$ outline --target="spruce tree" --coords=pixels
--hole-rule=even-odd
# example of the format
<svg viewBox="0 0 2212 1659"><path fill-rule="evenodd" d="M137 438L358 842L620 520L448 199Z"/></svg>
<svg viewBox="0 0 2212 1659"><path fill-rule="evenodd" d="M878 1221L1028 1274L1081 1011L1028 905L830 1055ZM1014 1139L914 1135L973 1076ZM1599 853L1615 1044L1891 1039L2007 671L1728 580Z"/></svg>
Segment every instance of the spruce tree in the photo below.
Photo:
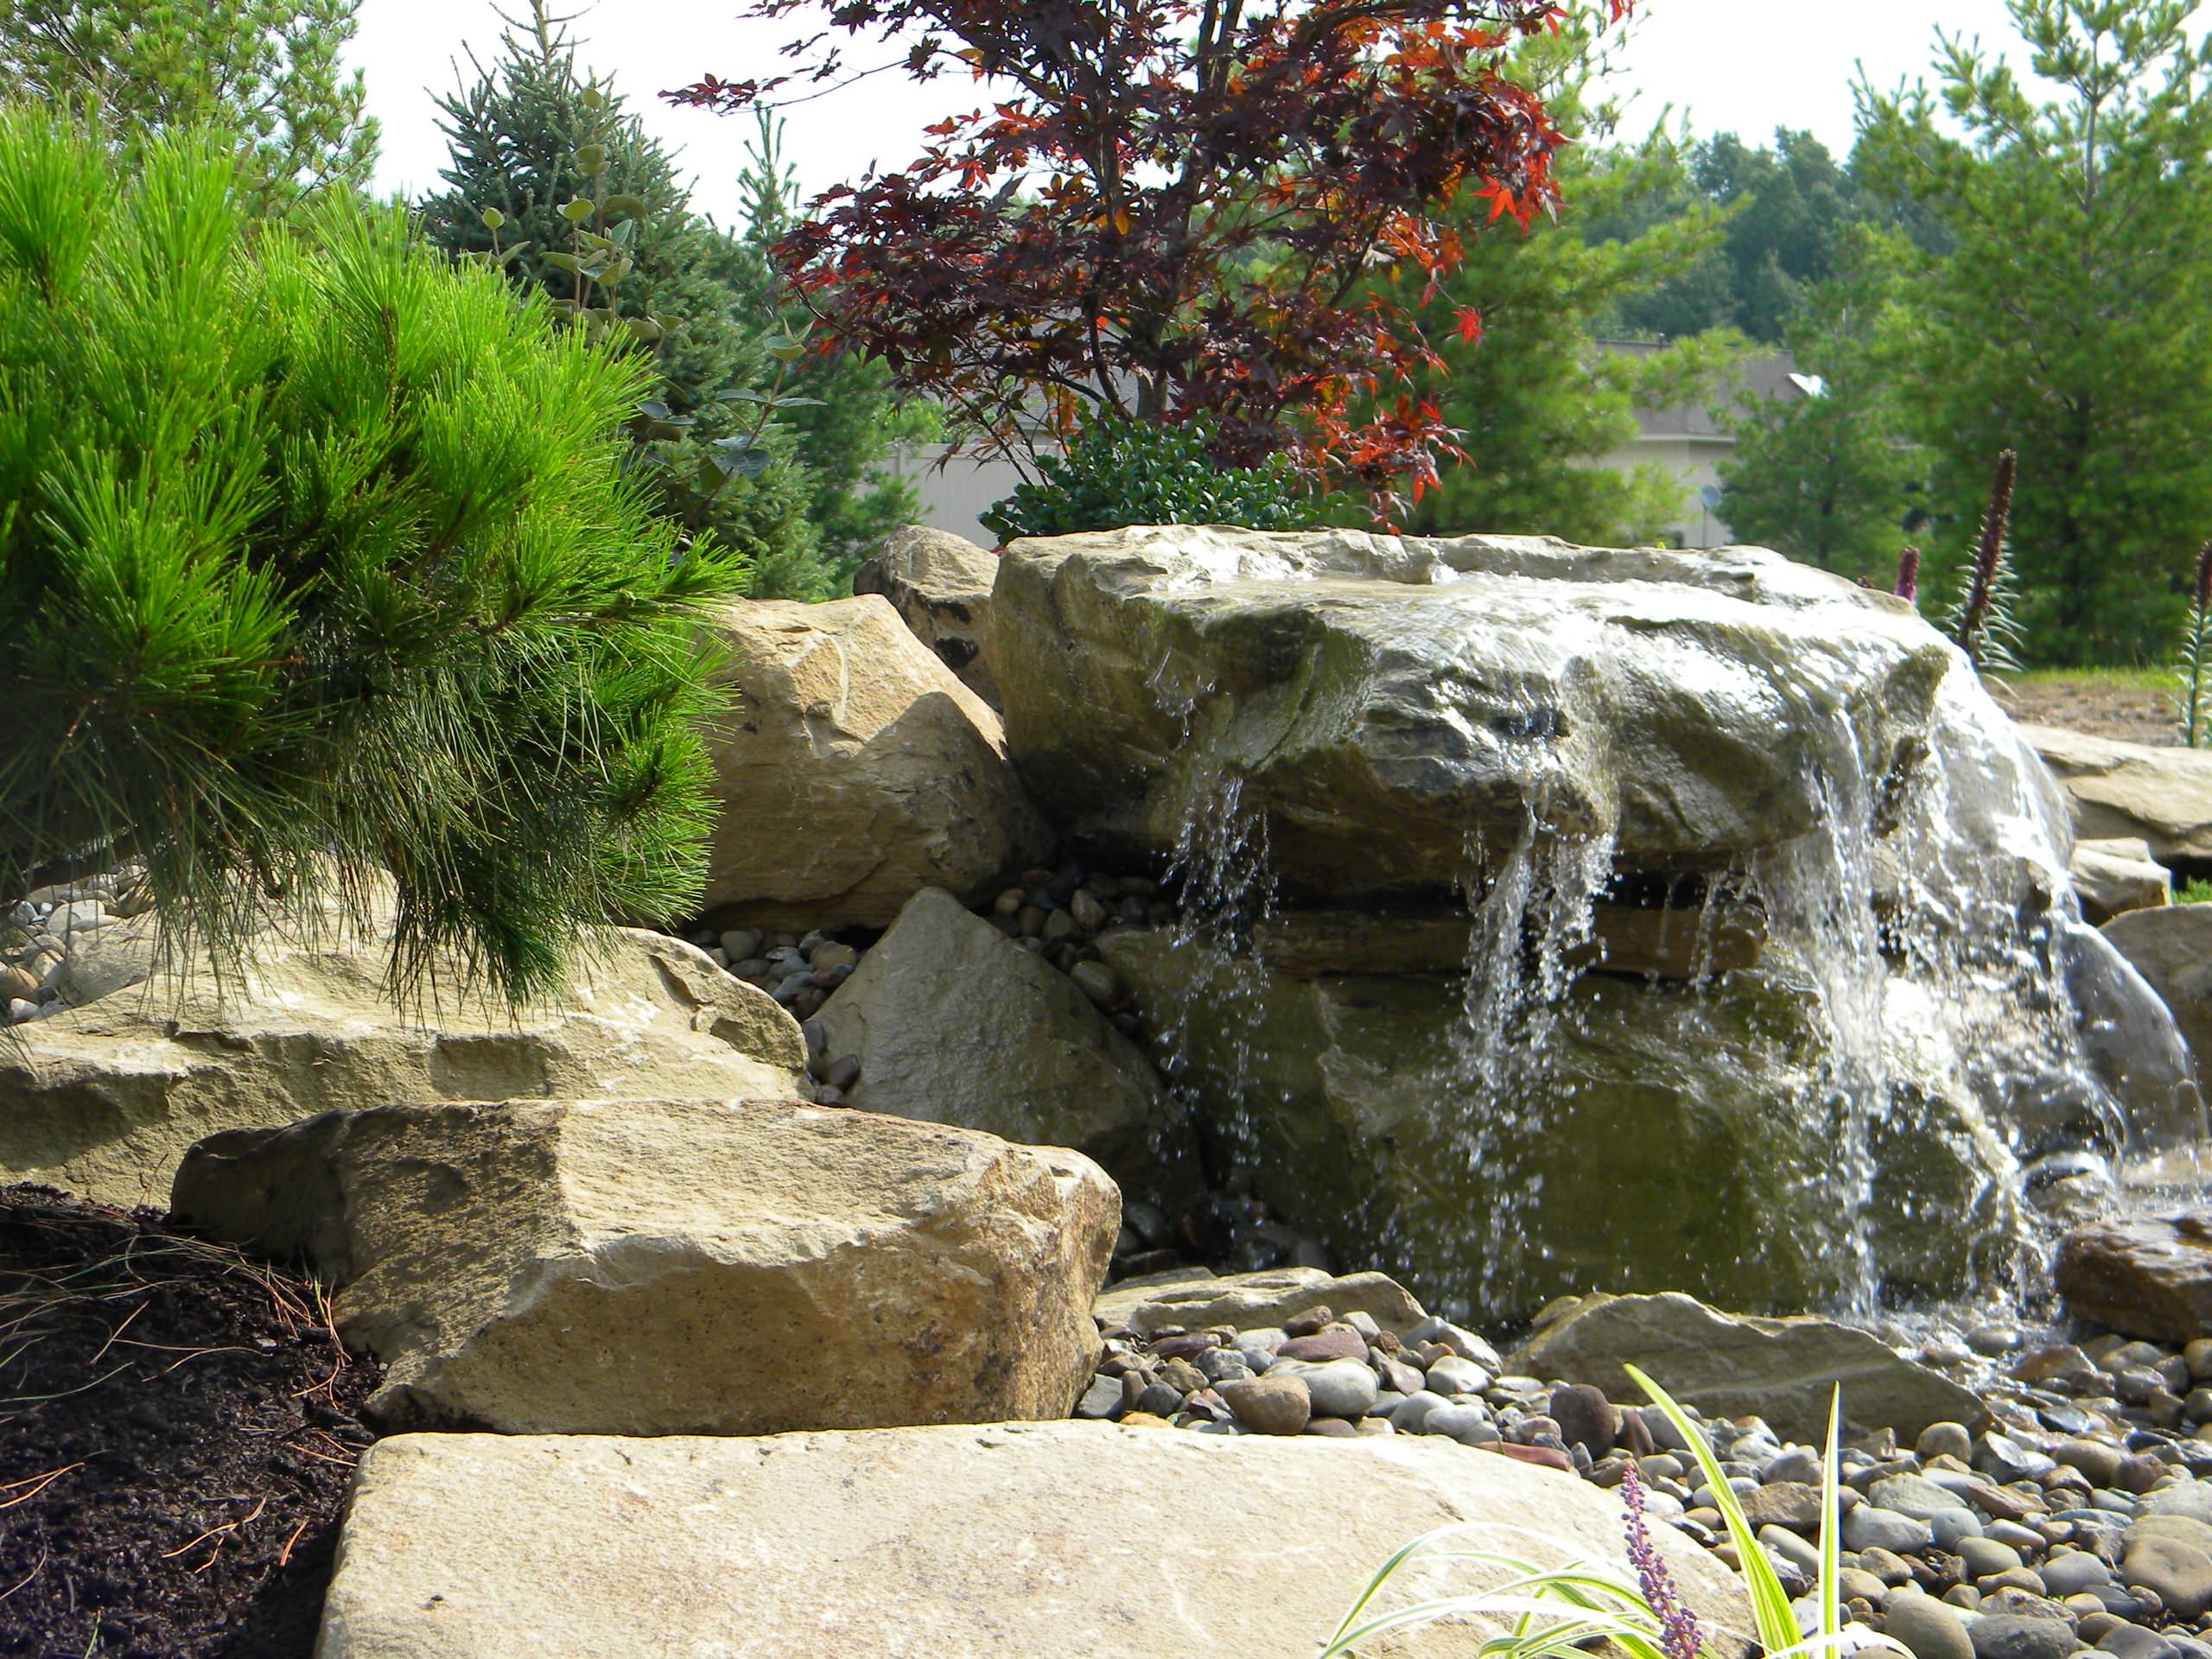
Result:
<svg viewBox="0 0 2212 1659"><path fill-rule="evenodd" d="M808 513L810 486L787 430L760 421L758 401L779 371L768 349L779 330L765 296L745 294L750 257L736 239L693 212L672 159L608 82L582 74L563 24L538 0L527 19L509 19L499 57L468 86L439 100L451 161L442 175L448 188L419 205L429 239L459 257L497 258L518 286L547 294L560 307L606 309L634 325L626 329L659 379L632 425L638 442L632 463L652 478L663 511L688 531L709 529L747 556L759 596L826 598L834 584ZM573 202L601 203L606 211L581 226L622 233L622 275L616 289L564 267L577 257L580 226L563 211ZM729 446L755 433L766 469L728 470Z"/></svg>
<svg viewBox="0 0 2212 1659"><path fill-rule="evenodd" d="M648 359L594 345L484 270L461 269L412 237L404 214L334 199L292 238L253 236L226 140L153 138L127 168L86 131L21 106L0 115L0 696L11 731L0 759L0 899L124 859L143 861L168 931L229 954L263 894L361 893L385 871L397 884L397 982L411 986L450 949L494 992L522 999L554 986L580 926L612 918L671 919L696 898L708 813L697 614L738 589L743 569L708 535L681 546L625 471L620 424L650 386Z"/></svg>
<svg viewBox="0 0 2212 1659"><path fill-rule="evenodd" d="M96 115L110 136L127 142L138 135L214 125L236 136L248 210L258 216L287 215L324 190L366 188L376 155L377 124L365 113L364 77L341 70L341 50L355 32L356 0L0 0L0 67L13 97Z"/></svg>

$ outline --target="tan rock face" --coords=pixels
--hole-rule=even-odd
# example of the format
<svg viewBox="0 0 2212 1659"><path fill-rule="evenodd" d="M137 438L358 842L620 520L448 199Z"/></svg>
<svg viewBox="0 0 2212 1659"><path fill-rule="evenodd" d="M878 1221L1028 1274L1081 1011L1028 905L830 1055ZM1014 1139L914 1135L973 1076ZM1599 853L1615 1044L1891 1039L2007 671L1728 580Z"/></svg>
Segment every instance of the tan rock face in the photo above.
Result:
<svg viewBox="0 0 2212 1659"><path fill-rule="evenodd" d="M1980 1423L1987 1414L1973 1392L1929 1368L1905 1360L1867 1332L1815 1318L1760 1319L1726 1314L1678 1293L1648 1296L1592 1296L1566 1307L1505 1360L1510 1372L1598 1386L1613 1401L1640 1402L1641 1393L1622 1368L1633 1363L1677 1399L1710 1414L1732 1416L1757 1412L1784 1437L1818 1445L1827 1433L1833 1389L1840 1383L1845 1423L1863 1429L1894 1428L1900 1440L1913 1440L1934 1421Z"/></svg>
<svg viewBox="0 0 2212 1659"><path fill-rule="evenodd" d="M415 1434L372 1446L356 1479L318 1659L534 1659L561 1653L607 1659L779 1659L834 1650L842 1659L909 1659L924 1651L979 1659L1109 1659L1224 1651L1285 1656L1315 1652L1387 1556L1423 1532L1458 1522L1487 1522L1474 1542L1558 1563L1576 1555L1625 1573L1619 1499L1570 1477L1438 1440L1258 1440L1074 1423L783 1436L763 1440L532 1439ZM1670 1528L1658 1527L1655 1543L1719 1651L1750 1622L1732 1575ZM1470 1659L1497 1627L1460 1624L1412 1633L1370 1649L1375 1655Z"/></svg>
<svg viewBox="0 0 2212 1659"><path fill-rule="evenodd" d="M992 588L997 575L999 556L951 533L918 524L893 531L878 553L855 573L855 594L880 594L892 602L911 630L978 696L996 708L998 697L988 651Z"/></svg>
<svg viewBox="0 0 2212 1659"><path fill-rule="evenodd" d="M2023 726L2020 732L2032 743L2068 796L2077 835L2086 839L2135 838L2146 842L2152 855L2160 860L2212 858L2212 753L2135 744L2054 728Z"/></svg>
<svg viewBox="0 0 2212 1659"><path fill-rule="evenodd" d="M2095 925L2131 911L2167 906L2172 898L2171 873L2152 859L2147 842L2139 838L2076 841L2069 869L2085 918Z"/></svg>
<svg viewBox="0 0 2212 1659"><path fill-rule="evenodd" d="M917 895L820 1013L829 1058L857 1057L861 1078L846 1097L856 1109L984 1130L1017 1142L1071 1147L1100 1162L1127 1184L1193 1192L1199 1184L1192 1134L1142 1052L1106 1021L1070 977L1013 943L945 892L931 889Z"/></svg>
<svg viewBox="0 0 2212 1659"><path fill-rule="evenodd" d="M1145 1338L1168 1324L1199 1329L1223 1324L1245 1329L1279 1325L1296 1315L1324 1306L1339 1317L1356 1312L1367 1313L1383 1328L1401 1336L1426 1319L1422 1307L1408 1291L1385 1274L1371 1272L1335 1276L1317 1268L1294 1267L1218 1276L1205 1269L1183 1269L1120 1283L1098 1298L1094 1310L1102 1325L1126 1325Z"/></svg>
<svg viewBox="0 0 2212 1659"><path fill-rule="evenodd" d="M1119 1194L1096 1167L1073 1153L1013 1147L985 1135L789 1102L594 1101L398 1107L324 1116L286 1129L236 1131L195 1147L178 1174L173 1207L211 1235L282 1255L304 1252L340 1287L334 1303L341 1338L388 1366L375 1408L392 1421L475 1424L512 1433L725 1433L1064 1416L1090 1377L1099 1344L1090 1311L1119 1225Z"/></svg>
<svg viewBox="0 0 2212 1659"><path fill-rule="evenodd" d="M2055 1271L2056 1286L2071 1312L2130 1336L2166 1341L2192 1341L2212 1332L2212 1214L2192 1211L2171 1217L2100 1221L2072 1230L2062 1241Z"/></svg>
<svg viewBox="0 0 2212 1659"><path fill-rule="evenodd" d="M111 1205L162 1204L178 1162L193 1142L228 1128L287 1124L322 1111L415 1100L639 1095L668 1097L796 1096L804 1080L804 1046L796 1023L764 993L729 977L696 949L658 933L609 929L580 952L569 988L558 1004L517 1014L454 996L403 1010L385 994L385 944L338 937L313 944L264 940L243 982L219 988L204 977L163 973L21 1030L21 1045L0 1052L0 1180L38 1180Z"/></svg>
<svg viewBox="0 0 2212 1659"><path fill-rule="evenodd" d="M734 702L709 740L723 810L714 831L704 908L732 925L887 925L917 891L938 886L967 896L1047 854L1052 837L1010 768L997 715L916 639L886 599L872 594L826 603L741 602L721 613L717 632L731 653L726 676Z"/></svg>

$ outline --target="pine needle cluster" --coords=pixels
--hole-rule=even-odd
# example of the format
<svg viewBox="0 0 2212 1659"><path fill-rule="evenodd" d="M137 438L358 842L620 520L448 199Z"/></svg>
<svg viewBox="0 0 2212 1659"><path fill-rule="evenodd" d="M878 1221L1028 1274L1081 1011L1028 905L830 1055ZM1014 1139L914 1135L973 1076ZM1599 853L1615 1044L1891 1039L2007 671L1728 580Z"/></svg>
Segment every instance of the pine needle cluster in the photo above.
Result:
<svg viewBox="0 0 2212 1659"><path fill-rule="evenodd" d="M641 396L650 365L591 345L486 271L461 269L412 238L402 213L327 201L299 236L252 235L226 139L186 134L153 140L124 176L98 134L21 107L0 115L0 674L11 730L0 754L0 901L84 869L140 860L172 935L228 955L264 894L359 898L387 872L397 886L395 984L412 988L448 950L492 992L519 1001L553 988L582 925L678 915L696 893L708 815L696 613L741 587L743 564L705 537L683 548L623 471L620 424Z"/></svg>
<svg viewBox="0 0 2212 1659"><path fill-rule="evenodd" d="M2212 685L2208 685L2208 676L2212 674L2212 539L2200 548L2195 566L2190 611L2176 671L2181 685L2176 709L2177 730L2184 746L2194 749L2212 741Z"/></svg>

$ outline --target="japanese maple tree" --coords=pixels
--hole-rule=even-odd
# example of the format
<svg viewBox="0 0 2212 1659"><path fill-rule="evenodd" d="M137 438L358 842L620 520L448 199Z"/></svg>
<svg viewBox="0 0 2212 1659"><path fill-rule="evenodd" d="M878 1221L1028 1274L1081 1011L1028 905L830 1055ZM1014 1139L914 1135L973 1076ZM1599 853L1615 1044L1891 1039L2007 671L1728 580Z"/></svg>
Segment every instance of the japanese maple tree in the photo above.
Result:
<svg viewBox="0 0 2212 1659"><path fill-rule="evenodd" d="M1551 158L1564 141L1536 97L1505 75L1503 54L1517 36L1558 25L1570 9L1550 0L834 0L824 29L790 47L793 72L766 81L702 80L668 97L706 108L740 110L798 84L837 82L851 39L905 47L903 68L918 79L964 73L1001 98L932 126L911 166L829 191L778 246L784 269L821 319L823 346L846 346L887 363L900 384L953 410L987 453L1011 454L1071 436L1089 413L1168 421L1209 416L1217 460L1246 466L1285 451L1322 486L1364 487L1384 513L1435 483L1439 456L1460 453L1437 407L1410 390L1417 372L1442 366L1431 342L1443 330L1471 340L1482 326L1473 310L1428 306L1464 251L1443 212L1469 193L1485 203L1480 219L1525 222L1555 201ZM779 19L810 10L813 0L756 0L746 16ZM1617 21L1631 0L1607 0L1602 10ZM1362 282L1384 266L1397 281Z"/></svg>

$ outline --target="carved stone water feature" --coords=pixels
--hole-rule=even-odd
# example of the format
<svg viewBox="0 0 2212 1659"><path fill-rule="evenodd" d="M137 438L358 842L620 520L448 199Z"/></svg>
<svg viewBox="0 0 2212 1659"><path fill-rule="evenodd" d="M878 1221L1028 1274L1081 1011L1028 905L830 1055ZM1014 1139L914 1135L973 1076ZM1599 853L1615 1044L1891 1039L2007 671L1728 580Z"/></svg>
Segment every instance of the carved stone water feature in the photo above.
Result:
<svg viewBox="0 0 2212 1659"><path fill-rule="evenodd" d="M2193 1140L2202 1109L2164 1008L2078 915L2067 883L2068 820L2046 774L1960 655L1904 602L1764 551L1590 550L1548 540L1164 528L1019 543L1003 555L991 627L1008 744L1033 796L1075 846L1109 862L1173 866L1184 884L1180 924L1112 934L1100 947L1135 991L1164 1068L1192 1108L1215 1157L1353 1259L1402 1274L1431 1301L1494 1318L1519 1316L1563 1291L1681 1287L1742 1308L1871 1303L1885 1294L1955 1294L2022 1270L2034 1186L2095 1180L2098 1162Z"/></svg>

